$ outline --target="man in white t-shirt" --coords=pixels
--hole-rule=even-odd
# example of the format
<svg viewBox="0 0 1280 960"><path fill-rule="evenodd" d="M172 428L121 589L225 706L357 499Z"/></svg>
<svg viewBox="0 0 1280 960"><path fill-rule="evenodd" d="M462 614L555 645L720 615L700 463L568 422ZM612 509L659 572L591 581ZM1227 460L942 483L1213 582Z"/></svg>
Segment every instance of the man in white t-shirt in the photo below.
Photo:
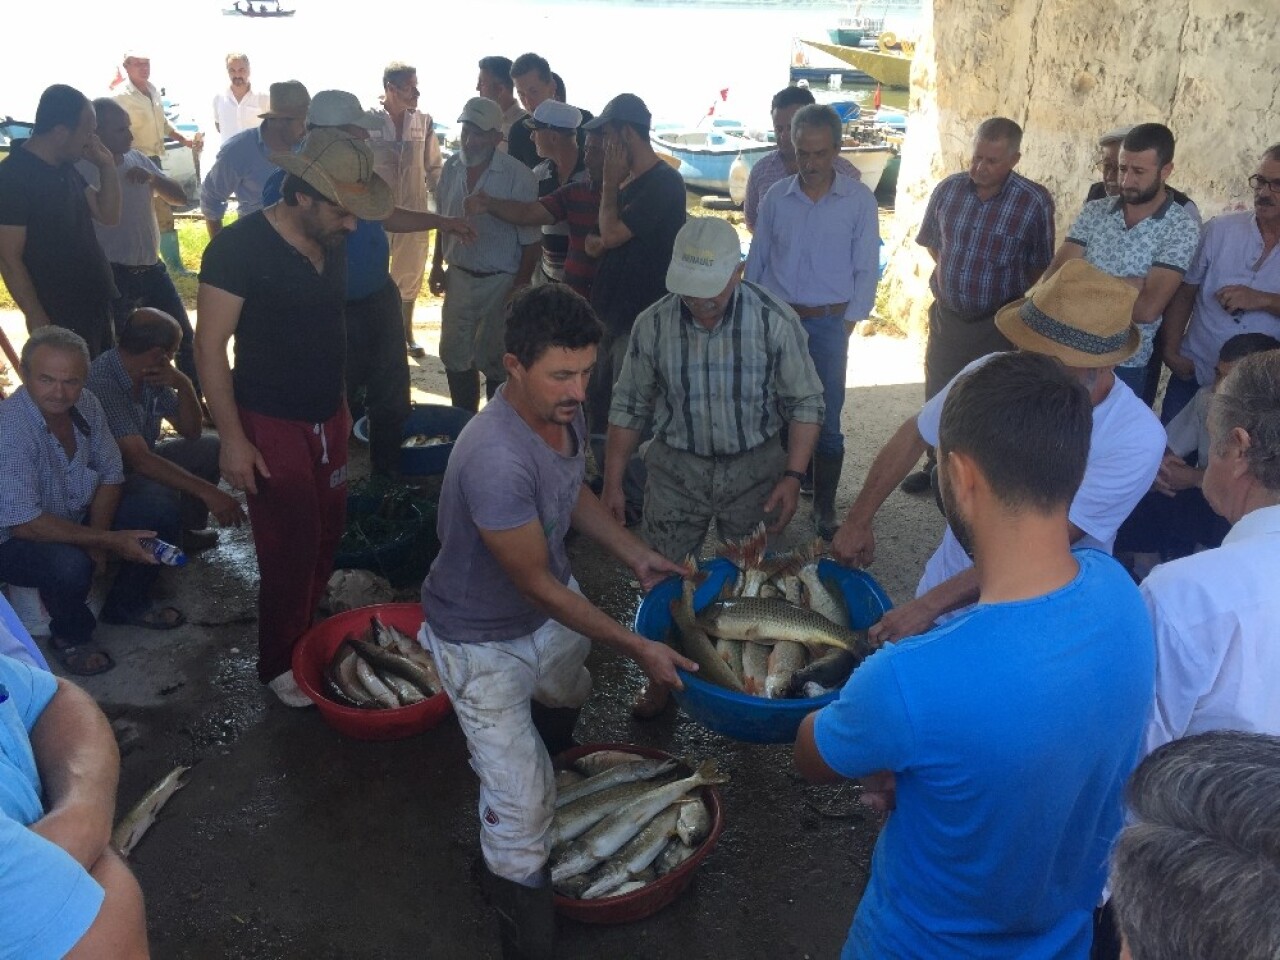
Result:
<svg viewBox="0 0 1280 960"><path fill-rule="evenodd" d="M1069 511L1073 545L1111 552L1117 529L1154 480L1165 445L1165 433L1153 413L1113 374L1113 367L1137 351L1141 335L1130 319L1137 292L1129 285L1076 258L1033 289L1030 297L1007 305L996 314L996 326L1016 347L1058 358L1088 390L1094 405L1091 443L1085 477ZM831 545L839 561L865 566L873 561L876 546L871 523L879 507L911 470L929 445L936 445L942 407L951 387L950 382L915 416L905 422L876 457L865 482ZM886 642L920 634L936 622L974 603L979 595L973 563L948 526L942 542L928 562L914 599L891 610L869 633L873 642ZM986 362L990 354L971 363L958 376Z"/></svg>
<svg viewBox="0 0 1280 960"><path fill-rule="evenodd" d="M224 142L239 131L260 126L262 114L270 108L269 97L266 93L252 91L250 81L250 62L246 53L233 52L226 55L225 63L230 82L229 88L217 94L213 100L214 125Z"/></svg>

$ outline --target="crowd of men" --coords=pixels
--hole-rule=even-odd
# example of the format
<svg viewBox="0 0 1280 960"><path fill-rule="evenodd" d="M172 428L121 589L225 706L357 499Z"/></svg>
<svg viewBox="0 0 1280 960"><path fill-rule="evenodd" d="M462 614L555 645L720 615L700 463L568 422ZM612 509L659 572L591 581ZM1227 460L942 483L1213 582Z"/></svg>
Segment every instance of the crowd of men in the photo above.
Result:
<svg viewBox="0 0 1280 960"><path fill-rule="evenodd" d="M424 583L422 645L433 654L479 775L481 848L505 957L552 957L555 923L547 867L554 800L550 756L569 745L592 682L584 663L593 640L634 659L650 680L633 712L654 717L695 663L619 625L580 593L564 545L571 528L603 544L649 589L717 535L783 530L811 494L811 524L839 560L865 567L875 559L874 515L895 489L934 494L948 525L916 591L869 631L877 646L831 705L805 720L794 753L800 773L813 780L860 779L867 803L890 812L843 956L1118 957L1122 933L1132 957L1274 956L1276 927L1234 912L1221 945L1202 948L1197 922L1222 894L1201 878L1236 861L1200 850L1232 845L1268 861L1272 879L1239 884L1244 903L1275 895L1277 804L1245 810L1229 783L1246 767L1258 798L1277 770L1280 601L1270 588L1280 564L1280 144L1267 149L1249 179L1254 208L1208 221L1172 186L1174 136L1160 123L1113 130L1099 140L1101 175L1059 246L1051 193L1017 172L1023 130L1000 116L977 127L969 167L935 187L917 241L934 258L924 405L883 447L843 519L835 509L846 444L841 425L850 332L874 309L879 239L875 198L841 156L842 121L798 87L771 102L778 149L753 167L746 201L751 252L727 220L686 217L683 181L650 145L651 112L636 94L617 94L595 116L573 105L545 58L485 56L446 160L410 64L389 63L377 111L349 93L284 81L253 93L246 55L227 56L229 88L213 102L223 143L199 190L207 232L194 330L171 281L170 209L191 199L163 171L164 113L144 56L129 53L120 94L92 101L66 85L44 91L32 135L0 165L0 274L28 322L17 391L0 405L0 581L37 590L51 618L49 649L67 672L86 676L112 668L96 620L158 630L182 625L182 610L152 603L157 538L195 551L217 540L208 523L251 524L260 570L258 676L286 706L309 706L290 669L292 647L312 623L344 525L352 409L368 411L372 470L393 475L408 402L413 307L424 281L444 298L440 356L453 405L478 412L456 443L439 501L440 554ZM62 949L108 937L108 956L146 955L137 885L105 846L119 761L95 707L68 682L50 677L42 651L0 601L0 810L0 937ZM1108 858L1124 823L1124 785L1147 753L1129 794L1134 818L1117 847L1112 904L1103 905ZM120 562L99 616L87 599L110 557ZM1192 890L1172 907L1159 873L1166 861ZM1160 419L1151 409L1168 366Z"/></svg>

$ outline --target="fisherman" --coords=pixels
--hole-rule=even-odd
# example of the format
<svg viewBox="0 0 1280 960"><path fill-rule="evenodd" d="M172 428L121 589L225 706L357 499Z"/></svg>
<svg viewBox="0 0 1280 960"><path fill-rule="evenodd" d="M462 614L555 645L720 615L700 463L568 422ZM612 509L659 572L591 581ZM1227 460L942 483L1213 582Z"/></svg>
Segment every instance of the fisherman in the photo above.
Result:
<svg viewBox="0 0 1280 960"><path fill-rule="evenodd" d="M1086 197L1086 202L1120 196L1119 154L1122 141L1131 129L1133 125L1125 125L1108 130L1098 139L1099 158L1094 167L1103 178L1091 185Z"/></svg>
<svg viewBox="0 0 1280 960"><path fill-rule="evenodd" d="M802 321L809 351L823 386L824 416L811 467L814 525L822 539L829 541L839 527L834 506L845 452L840 416L844 405L849 338L855 325L869 315L874 307L879 265L878 211L874 195L865 185L838 172L833 165L841 146L842 124L832 107L815 104L799 108L792 119L791 149L796 158L797 174L774 183L760 204L757 227L746 266L746 278L788 303Z"/></svg>
<svg viewBox="0 0 1280 960"><path fill-rule="evenodd" d="M616 521L625 521L624 470L647 428L654 435L645 455L646 472L641 536L666 558L677 561L698 552L714 517L720 538L746 537L764 520L773 534L785 528L797 508L800 484L823 422L823 387L807 348L805 328L788 305L768 290L744 280L738 234L725 220L693 217L678 232L665 282L669 293L637 318L620 376L613 393L606 452L603 501ZM667 689L650 685L643 690L632 711L640 719L656 716L667 703ZM780 443L783 427L790 429L787 450Z"/></svg>
<svg viewBox="0 0 1280 960"><path fill-rule="evenodd" d="M215 96L213 103L214 124L223 141L244 130L258 127L262 121L262 114L270 108L269 95L252 90L250 79L250 63L247 54L239 52L227 53L225 64L229 80L229 87Z"/></svg>
<svg viewBox="0 0 1280 960"><path fill-rule="evenodd" d="M119 220L121 199L120 180L111 151L95 136L96 118L91 103L76 89L61 84L49 87L41 94L31 137L0 162L0 276L24 316L28 332L53 323L74 331L84 339L93 357L112 344L111 303L116 294L109 265L94 232L93 223L114 224ZM88 159L100 172L99 188L90 188L74 166L80 159Z"/></svg>
<svg viewBox="0 0 1280 960"><path fill-rule="evenodd" d="M550 757L573 745L572 731L592 683L584 662L593 640L635 660L655 685L680 687L676 669L695 666L667 645L642 638L587 602L570 572L564 541L571 528L590 536L628 566L645 590L682 569L643 544L613 520L584 483L585 423L581 409L602 331L585 299L554 283L517 294L506 327L506 384L459 435L447 467L437 512L441 549L421 589L426 619L418 640L431 651L468 743L472 766L480 779L481 843L492 901L498 913L503 956L544 960L555 953L552 891L546 871L555 794Z"/></svg>
<svg viewBox="0 0 1280 960"><path fill-rule="evenodd" d="M110 843L121 759L110 723L89 695L72 683L0 654L0 813L0 942L11 957L110 957L116 960L142 960L149 956L143 899L139 884Z"/></svg>
<svg viewBox="0 0 1280 960"><path fill-rule="evenodd" d="M522 127L520 123L529 114L515 98L511 72L513 64L509 58L502 56L488 56L480 59L476 91L479 96L493 101L499 106L501 117L500 129L502 136L497 148L499 152L508 154L531 169L537 165L538 157L528 130Z"/></svg>
<svg viewBox="0 0 1280 960"><path fill-rule="evenodd" d="M1033 289L1029 298L1009 304L996 314L996 329L1021 349L1059 359L1088 390L1093 406L1093 431L1084 478L1069 513L1071 542L1111 553L1117 530L1155 478L1167 440L1157 418L1112 372L1114 365L1137 351L1140 335L1131 320L1137 290L1085 262L1073 259L1053 276ZM876 549L872 523L876 511L928 446L936 444L941 414L949 385L944 386L917 416L905 421L877 456L831 547L840 561L863 567L871 564ZM981 581L965 548L949 525L941 543L926 565L915 599L894 608L869 630L872 642L887 642L919 634L977 601ZM971 363L967 370L989 361L994 354Z"/></svg>
<svg viewBox="0 0 1280 960"><path fill-rule="evenodd" d="M1151 626L1135 586L1121 566L1095 549L1073 550L1070 511L1089 461L1094 402L1080 378L1048 356L1011 351L961 374L945 392L936 442L942 502L959 545L973 555L980 604L948 624L884 647L857 667L833 704L803 719L794 751L797 770L812 783L861 780L864 804L891 814L877 841L869 882L862 895L842 957L861 958L1088 956L1093 913L1103 890L1107 853L1122 824L1121 792L1138 755L1156 668Z"/></svg>

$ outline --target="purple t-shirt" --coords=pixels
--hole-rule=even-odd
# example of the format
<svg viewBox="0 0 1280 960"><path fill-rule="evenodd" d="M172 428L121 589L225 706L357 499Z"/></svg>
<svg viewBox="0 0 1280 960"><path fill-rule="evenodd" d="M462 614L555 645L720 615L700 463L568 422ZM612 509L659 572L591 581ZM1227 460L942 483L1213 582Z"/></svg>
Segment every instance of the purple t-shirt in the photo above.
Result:
<svg viewBox="0 0 1280 960"><path fill-rule="evenodd" d="M520 594L482 540L480 530L511 530L537 519L546 537L551 573L563 584L570 580L570 567L564 543L585 475L585 420L580 410L570 427L575 450L565 457L538 437L506 400L504 387L463 430L451 454L440 494L437 525L441 548L422 586L424 613L437 636L450 642L465 643L509 640L535 632L548 618Z"/></svg>

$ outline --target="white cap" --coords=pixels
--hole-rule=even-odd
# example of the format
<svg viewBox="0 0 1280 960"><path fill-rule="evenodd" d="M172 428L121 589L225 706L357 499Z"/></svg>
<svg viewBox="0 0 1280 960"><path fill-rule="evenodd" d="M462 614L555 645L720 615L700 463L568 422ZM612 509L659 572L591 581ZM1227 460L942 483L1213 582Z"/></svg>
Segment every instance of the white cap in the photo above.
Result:
<svg viewBox="0 0 1280 960"><path fill-rule="evenodd" d="M575 130L582 124L582 115L581 111L570 105L554 100L545 100L536 107L531 117L524 121L527 126L532 129L540 129L553 128L563 130Z"/></svg>
<svg viewBox="0 0 1280 960"><path fill-rule="evenodd" d="M666 275L666 288L676 295L700 298L715 298L723 292L741 261L741 243L737 233L727 221L716 218L690 218L676 235L671 262Z"/></svg>

